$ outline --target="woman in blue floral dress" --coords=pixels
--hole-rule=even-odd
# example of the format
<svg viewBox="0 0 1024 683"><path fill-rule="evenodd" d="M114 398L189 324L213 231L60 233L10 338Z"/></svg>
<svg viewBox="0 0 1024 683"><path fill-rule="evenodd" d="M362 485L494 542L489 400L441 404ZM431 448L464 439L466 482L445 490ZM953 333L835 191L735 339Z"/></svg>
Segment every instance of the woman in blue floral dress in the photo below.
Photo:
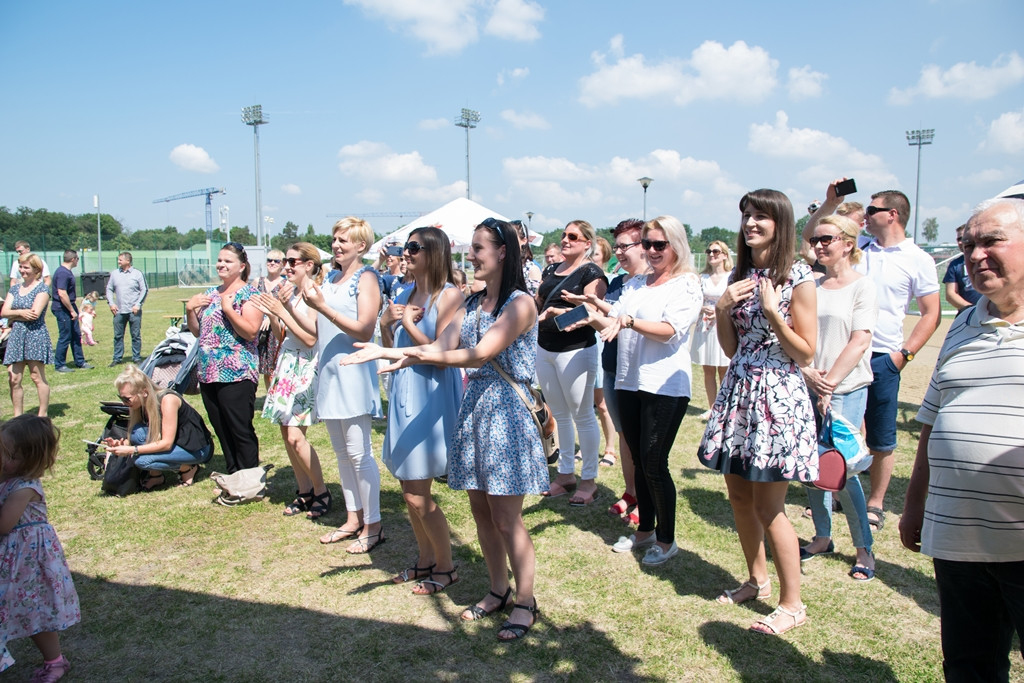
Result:
<svg viewBox="0 0 1024 683"><path fill-rule="evenodd" d="M809 266L795 262L795 225L791 201L779 191L762 189L747 193L739 203L742 216L737 245L737 263L728 287L716 304L717 329L721 346L732 359L712 409L698 453L701 463L724 474L750 578L737 589L724 591L718 601L728 605L771 596L764 541L766 533L781 584L779 608L750 627L756 632L779 634L806 622L806 607L800 600L799 540L785 513L785 498L789 481L810 482L818 477L816 434L811 402L799 368L812 362L816 344L817 322L815 286Z"/></svg>
<svg viewBox="0 0 1024 683"><path fill-rule="evenodd" d="M42 417L47 415L50 390L45 375L45 366L52 362L52 349L50 337L45 324L45 314L50 298L46 285L42 280L43 261L35 253L23 253L18 259L22 283L9 291L3 304L1 316L8 319L11 329L3 362L9 369L9 384L15 417L24 412L24 398L22 382L25 365L29 367L30 375L37 388L39 402L38 415Z"/></svg>
<svg viewBox="0 0 1024 683"><path fill-rule="evenodd" d="M253 425L258 362L256 340L263 313L250 301L258 292L247 282L250 266L244 247L236 242L229 242L219 251L216 268L222 284L192 297L185 305L189 330L198 338L198 370L201 395L211 424L218 438L229 473L259 466L259 444Z"/></svg>
<svg viewBox="0 0 1024 683"><path fill-rule="evenodd" d="M300 242L289 247L282 261L287 282L278 287L274 293L260 293L254 300L257 307L267 315L271 322L272 336L281 340L276 366L264 405L263 417L279 425L297 483L296 498L284 508L284 516L294 516L306 511L307 519L316 519L331 511L332 498L324 480L317 452L306 438L307 427L316 422L315 405L318 372L317 313L306 305L301 293L310 282L320 285L325 277L318 248L307 242Z"/></svg>
<svg viewBox="0 0 1024 683"><path fill-rule="evenodd" d="M515 581L516 597L511 613L496 634L501 641L524 638L539 613L534 595L535 555L533 543L522 519L523 500L526 494L540 494L548 489L548 473L540 437L528 408L511 384L502 377L492 364L498 364L523 391L527 391L535 373L537 313L533 299L526 291L515 229L506 222L488 218L475 229L468 257L474 268L475 278L485 284L484 290L471 296L434 344L392 350L369 344L343 362L366 362L383 357L396 362L384 369L391 371L419 363L468 368L468 382L449 456L448 484L453 489L467 489L490 582L490 593L461 614L464 621L478 620L507 608L513 591L508 579L509 564Z"/></svg>

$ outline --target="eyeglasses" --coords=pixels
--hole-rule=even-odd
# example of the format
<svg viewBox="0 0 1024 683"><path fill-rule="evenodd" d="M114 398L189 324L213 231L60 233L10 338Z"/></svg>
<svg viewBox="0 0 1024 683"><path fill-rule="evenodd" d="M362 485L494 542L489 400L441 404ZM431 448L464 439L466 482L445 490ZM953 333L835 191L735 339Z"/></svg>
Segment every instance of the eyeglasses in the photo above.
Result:
<svg viewBox="0 0 1024 683"><path fill-rule="evenodd" d="M886 212L895 210L890 208L882 207L871 205L866 208L865 212L868 216L872 216L877 213Z"/></svg>
<svg viewBox="0 0 1024 683"><path fill-rule="evenodd" d="M630 248L641 244L641 242L634 242L630 243L621 243L623 244L616 243L613 247L613 251L624 252Z"/></svg>
<svg viewBox="0 0 1024 683"><path fill-rule="evenodd" d="M404 246L404 250L408 252L410 256L411 255L416 255L421 251L425 250L425 246L417 241L407 241Z"/></svg>
<svg viewBox="0 0 1024 683"><path fill-rule="evenodd" d="M500 221L492 217L487 217L480 224L496 232L501 240L502 244L507 244L503 229Z"/></svg>
<svg viewBox="0 0 1024 683"><path fill-rule="evenodd" d="M289 267L293 268L299 263L307 262L309 259L299 258L289 257L282 260Z"/></svg>
<svg viewBox="0 0 1024 683"><path fill-rule="evenodd" d="M816 246L820 243L822 247L827 247L834 241L840 240L840 235L822 235L820 236L813 236L808 240L812 247Z"/></svg>
<svg viewBox="0 0 1024 683"><path fill-rule="evenodd" d="M641 244L644 250L650 250L652 249L657 252L662 252L669 246L669 242L666 240L654 240L642 239Z"/></svg>
<svg viewBox="0 0 1024 683"><path fill-rule="evenodd" d="M722 250L718 249L706 249L705 252L706 255L715 256L719 255L723 253Z"/></svg>
<svg viewBox="0 0 1024 683"><path fill-rule="evenodd" d="M267 264L281 264L283 260L284 259L275 259L269 258L266 260Z"/></svg>
<svg viewBox="0 0 1024 683"><path fill-rule="evenodd" d="M561 239L570 241L571 242L575 242L584 239L582 235L576 233L572 233L562 232Z"/></svg>

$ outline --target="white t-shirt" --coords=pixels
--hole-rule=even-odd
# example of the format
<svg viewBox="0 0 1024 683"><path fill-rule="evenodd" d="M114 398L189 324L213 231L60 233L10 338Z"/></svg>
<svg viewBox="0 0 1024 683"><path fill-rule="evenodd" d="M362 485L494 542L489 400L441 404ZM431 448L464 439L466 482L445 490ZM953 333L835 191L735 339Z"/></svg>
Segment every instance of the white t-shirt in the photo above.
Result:
<svg viewBox="0 0 1024 683"><path fill-rule="evenodd" d="M17 258L15 258L12 264L10 278L16 280L16 284L21 284L22 280L19 268L20 264ZM42 275L43 280L51 276L48 266L45 261L42 261L43 268Z"/></svg>
<svg viewBox="0 0 1024 683"><path fill-rule="evenodd" d="M875 283L871 278L864 276L839 289L829 289L821 286L821 280L817 281L817 300L818 334L814 363L815 368L827 371L831 369L848 343L853 332L861 330L874 331L878 313ZM871 350L869 346L857 364L835 389L835 394L844 395L868 385L872 382L873 374L870 366Z"/></svg>
<svg viewBox="0 0 1024 683"><path fill-rule="evenodd" d="M939 292L939 284L934 260L911 240L907 239L892 247L882 248L874 239L862 240L859 246L864 252L864 259L855 266L855 270L873 279L876 285L878 305L878 320L872 337L871 352L891 353L902 348L904 343L903 322L910 303L917 298Z"/></svg>
<svg viewBox="0 0 1024 683"><path fill-rule="evenodd" d="M686 273L658 286L647 286L647 275L638 275L625 283L620 297L611 310L611 316L631 315L638 320L667 322L674 328L674 335L665 343L652 340L631 329L622 329L618 335L618 358L615 389L627 391L640 391L678 397L689 397L691 393L691 362L688 349L690 331L700 312L703 297L698 277L692 273Z"/></svg>

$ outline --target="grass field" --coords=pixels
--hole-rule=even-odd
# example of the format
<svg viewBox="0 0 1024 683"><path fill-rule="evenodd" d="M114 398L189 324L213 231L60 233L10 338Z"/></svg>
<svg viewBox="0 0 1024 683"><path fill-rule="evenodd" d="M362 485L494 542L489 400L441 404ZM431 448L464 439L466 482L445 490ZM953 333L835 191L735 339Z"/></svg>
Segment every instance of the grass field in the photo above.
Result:
<svg viewBox="0 0 1024 683"><path fill-rule="evenodd" d="M896 528L919 430L913 419L920 396L903 397L896 471L887 499L888 522L876 539L878 579L857 584L846 575L854 559L843 515L833 524L837 553L804 564L803 600L808 604L809 623L779 639L751 633L746 628L776 601L720 606L713 598L746 577L722 478L698 465L695 454L703 428L696 416L706 408L702 390L697 390L672 454L672 471L678 491L677 532L681 553L662 568L643 569L637 556L613 554L608 547L628 529L604 512L623 490L619 469L602 468L598 503L588 508L569 508L566 499L527 498L525 520L537 547L537 597L543 616L524 642L498 644L495 636L500 619L460 624L459 612L487 592L487 580L465 494L435 484L436 497L449 518L461 580L444 593L423 598L389 581L416 556L398 484L382 467L383 544L370 555L348 556L343 545L321 546L316 537L345 519L336 465L323 426L311 428L337 507L321 524L280 514L296 488L278 429L257 417L262 460L273 463L269 500L233 509L214 505L209 470L225 471L219 452L193 488L169 488L121 499L105 496L87 474L83 440L99 437L106 419L97 402L114 398L109 316L101 309L95 326L98 345L85 351L96 370L47 375L52 385L51 414L63 431L62 451L55 471L44 479L51 520L62 539L82 603L83 622L62 634L62 643L73 667L67 681L387 681L391 680L584 681L941 681L938 606L930 559L902 549ZM167 314L177 314L189 290L153 290L144 314L144 354L162 338ZM29 640L10 645L17 663L2 679L26 681L41 658ZM799 515L807 498L799 485L790 490L788 512L804 541L813 535L812 523ZM1014 656L1013 680L1024 680L1020 656ZM375 423L374 443L378 456L384 423ZM34 409L34 388L26 388L26 409ZM188 399L203 412L198 396Z"/></svg>

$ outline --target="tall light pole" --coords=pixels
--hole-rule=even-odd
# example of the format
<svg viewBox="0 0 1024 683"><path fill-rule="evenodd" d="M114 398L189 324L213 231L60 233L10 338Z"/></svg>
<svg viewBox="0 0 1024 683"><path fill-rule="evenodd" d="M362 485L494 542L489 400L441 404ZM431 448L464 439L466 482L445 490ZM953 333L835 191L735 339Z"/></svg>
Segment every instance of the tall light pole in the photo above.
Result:
<svg viewBox="0 0 1024 683"><path fill-rule="evenodd" d="M644 193L643 198L643 219L646 223L646 198L647 190L649 186L654 180L645 176L636 180L642 185Z"/></svg>
<svg viewBox="0 0 1024 683"><path fill-rule="evenodd" d="M242 119L245 124L253 127L254 133L255 184L255 191L256 225L259 245L263 246L263 229L261 217L260 157L259 152L259 126L268 123L263 117L261 104L242 108Z"/></svg>
<svg viewBox="0 0 1024 683"><path fill-rule="evenodd" d="M97 272L101 272L103 270L102 263L102 250L101 233L100 212L98 195L94 195L94 208L96 209L97 229L97 243L98 265Z"/></svg>
<svg viewBox="0 0 1024 683"><path fill-rule="evenodd" d="M909 146L918 146L917 165L917 183L915 195L914 224L914 231L913 235L914 243L917 244L918 233L919 211L919 201L921 166L921 149L923 145L932 144L935 129L920 129L906 132L906 138Z"/></svg>
<svg viewBox="0 0 1024 683"><path fill-rule="evenodd" d="M470 129L475 128L477 123L479 123L481 119L479 112L466 108L462 108L459 118L454 121L456 126L464 128L466 132L466 155L467 177L467 187L466 194L467 198L471 198L470 177Z"/></svg>
<svg viewBox="0 0 1024 683"><path fill-rule="evenodd" d="M267 240L267 244L261 246L265 246L269 247L270 239L270 226L274 224L274 218L271 216L264 216L263 219L266 225L265 235Z"/></svg>

